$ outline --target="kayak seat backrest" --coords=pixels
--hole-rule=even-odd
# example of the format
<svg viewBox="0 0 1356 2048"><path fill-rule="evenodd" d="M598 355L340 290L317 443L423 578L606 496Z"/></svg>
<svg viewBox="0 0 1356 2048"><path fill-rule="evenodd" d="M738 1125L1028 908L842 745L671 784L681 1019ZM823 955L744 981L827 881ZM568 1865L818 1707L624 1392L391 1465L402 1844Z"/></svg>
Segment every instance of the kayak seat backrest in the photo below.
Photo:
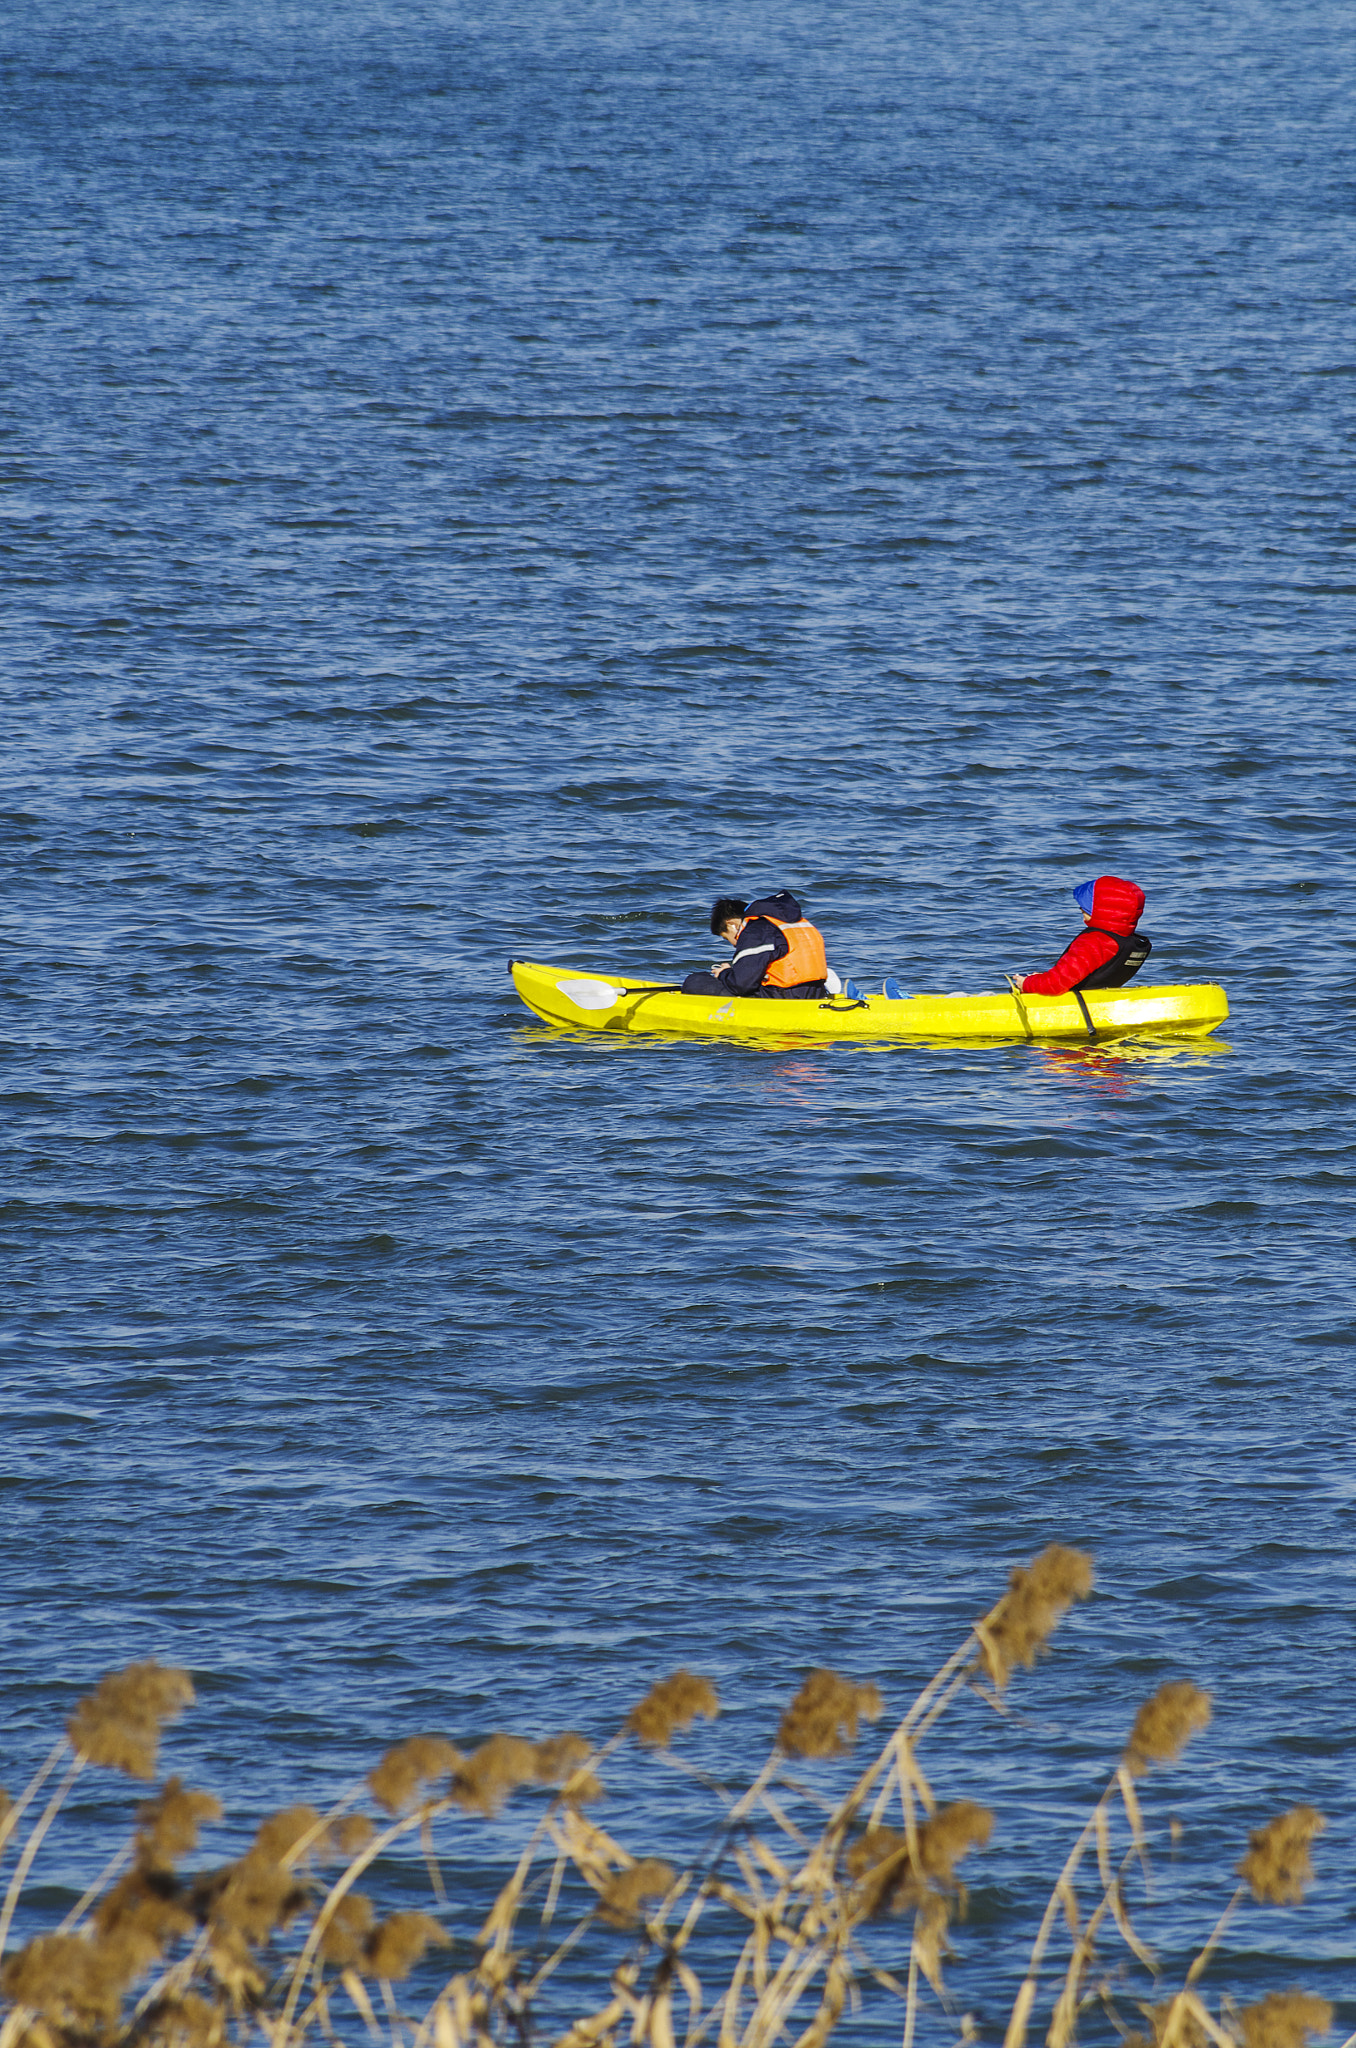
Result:
<svg viewBox="0 0 1356 2048"><path fill-rule="evenodd" d="M1107 932L1103 933L1117 942L1117 954L1075 985L1078 991L1092 991L1123 987L1141 968L1152 952L1152 941L1145 935L1136 933L1129 936ZM1096 926L1089 929L1101 931Z"/></svg>

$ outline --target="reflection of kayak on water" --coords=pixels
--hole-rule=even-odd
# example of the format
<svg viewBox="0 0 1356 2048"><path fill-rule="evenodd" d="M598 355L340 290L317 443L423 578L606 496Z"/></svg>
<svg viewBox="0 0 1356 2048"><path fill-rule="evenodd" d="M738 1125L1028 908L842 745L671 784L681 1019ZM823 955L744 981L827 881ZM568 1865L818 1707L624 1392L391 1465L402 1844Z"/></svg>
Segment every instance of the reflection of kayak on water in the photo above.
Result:
<svg viewBox="0 0 1356 2048"><path fill-rule="evenodd" d="M1133 1034L1190 1038L1214 1031L1229 1015L1224 989L1208 983L1117 988L1050 996L1005 991L974 995L832 996L821 1002L683 995L676 986L515 960L509 964L517 993L533 1012L550 1024L613 1033L654 1032L735 1039L808 1038L825 1041L899 1038L1087 1040Z"/></svg>

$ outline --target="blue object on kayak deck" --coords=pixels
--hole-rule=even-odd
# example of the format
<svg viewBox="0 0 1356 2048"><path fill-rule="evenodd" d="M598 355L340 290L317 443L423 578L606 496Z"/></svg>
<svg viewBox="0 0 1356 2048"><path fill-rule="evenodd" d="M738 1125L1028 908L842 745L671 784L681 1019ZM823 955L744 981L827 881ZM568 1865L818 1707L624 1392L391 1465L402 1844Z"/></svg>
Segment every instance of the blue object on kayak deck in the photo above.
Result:
<svg viewBox="0 0 1356 2048"><path fill-rule="evenodd" d="M885 998L892 1001L902 1000L903 992L898 981L891 977L887 977L884 981L882 987L882 993Z"/></svg>

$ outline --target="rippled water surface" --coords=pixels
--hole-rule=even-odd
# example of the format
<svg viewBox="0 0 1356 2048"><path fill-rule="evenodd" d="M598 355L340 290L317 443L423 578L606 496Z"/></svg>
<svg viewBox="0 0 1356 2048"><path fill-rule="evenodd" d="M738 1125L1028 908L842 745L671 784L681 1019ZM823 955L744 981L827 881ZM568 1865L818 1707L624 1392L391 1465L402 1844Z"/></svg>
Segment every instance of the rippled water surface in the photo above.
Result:
<svg viewBox="0 0 1356 2048"><path fill-rule="evenodd" d="M751 1766L808 1665L873 1677L898 1709L1020 1561L1054 1538L1094 1552L1100 1588L1014 1695L1029 1723L969 1712L932 1754L939 1790L995 1806L955 1981L985 2040L999 2037L1022 1940L1141 1697L1170 1675L1213 1690L1214 1724L1145 1796L1184 1825L1155 1934L1177 1976L1223 1902L1249 1826L1302 1799L1329 1816L1307 1908L1243 1916L1211 1979L1245 1997L1302 1980L1356 2027L1351 1002L1354 17L1334 0L1027 8L820 0L421 6L71 3L12 10L0 32L3 554L3 1667L11 1785L101 1669L150 1654L190 1666L201 1694L168 1759L223 1794L239 1827L283 1797L329 1797L397 1734L609 1729L654 1676L684 1661L715 1678L731 1710L703 1754ZM1194 1047L797 1050L556 1035L515 1002L510 955L668 975L707 963L712 896L794 887L857 979L961 990L1048 963L1078 924L1068 889L1103 870L1143 884L1157 980L1221 980L1233 1013L1219 1040Z"/></svg>

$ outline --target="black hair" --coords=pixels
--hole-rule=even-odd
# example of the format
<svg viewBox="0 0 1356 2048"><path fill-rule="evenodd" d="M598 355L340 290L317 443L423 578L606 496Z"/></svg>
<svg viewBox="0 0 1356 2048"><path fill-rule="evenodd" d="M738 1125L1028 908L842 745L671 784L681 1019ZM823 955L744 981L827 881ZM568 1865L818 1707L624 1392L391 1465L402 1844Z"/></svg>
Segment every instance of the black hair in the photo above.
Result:
<svg viewBox="0 0 1356 2048"><path fill-rule="evenodd" d="M721 896L715 902L711 911L710 928L712 934L719 935L725 923L732 919L744 919L746 905L745 899L728 896Z"/></svg>

